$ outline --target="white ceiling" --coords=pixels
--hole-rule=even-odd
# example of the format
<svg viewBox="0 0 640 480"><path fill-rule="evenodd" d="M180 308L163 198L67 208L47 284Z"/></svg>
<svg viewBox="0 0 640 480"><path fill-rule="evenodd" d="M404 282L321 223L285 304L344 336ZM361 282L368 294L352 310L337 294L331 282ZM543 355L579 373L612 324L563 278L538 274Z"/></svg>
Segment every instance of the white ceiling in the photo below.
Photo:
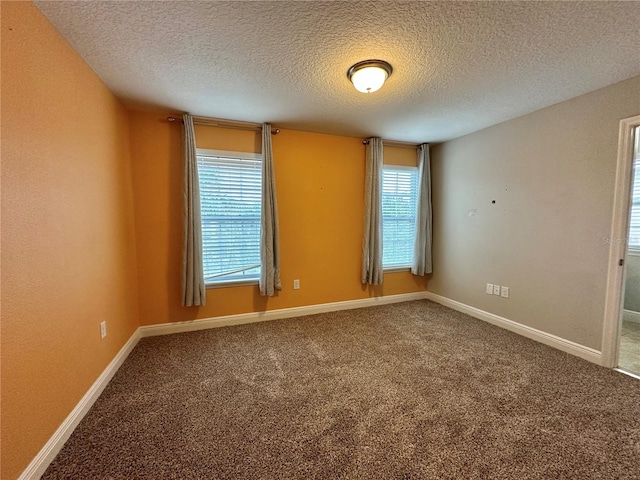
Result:
<svg viewBox="0 0 640 480"><path fill-rule="evenodd" d="M115 94L131 107L150 109L162 108L194 115L257 122L267 121L280 127L343 135L376 136L399 141L436 142L450 139L640 74L640 2L388 2L260 1L256 2L180 1L36 1L37 5ZM395 71L381 90L369 95L357 92L345 76L350 65L371 57L390 61Z"/></svg>

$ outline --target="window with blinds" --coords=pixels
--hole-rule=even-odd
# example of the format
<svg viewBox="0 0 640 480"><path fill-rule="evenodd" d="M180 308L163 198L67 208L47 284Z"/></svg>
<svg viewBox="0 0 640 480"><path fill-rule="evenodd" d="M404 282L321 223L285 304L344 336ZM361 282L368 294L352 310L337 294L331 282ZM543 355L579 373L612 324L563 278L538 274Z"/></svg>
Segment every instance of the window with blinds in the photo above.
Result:
<svg viewBox="0 0 640 480"><path fill-rule="evenodd" d="M197 154L201 205L204 273L205 283L209 284L258 280L260 276L260 242L262 165L260 155L229 152L220 152L216 155L208 151L199 149Z"/></svg>
<svg viewBox="0 0 640 480"><path fill-rule="evenodd" d="M387 269L409 267L413 264L414 252L414 244L418 188L417 167L384 166L382 174L382 205L383 227L383 267Z"/></svg>
<svg viewBox="0 0 640 480"><path fill-rule="evenodd" d="M630 248L636 249L640 249L640 127L637 127L635 133L635 154L633 168L632 204L631 209L629 235L629 240L628 244Z"/></svg>

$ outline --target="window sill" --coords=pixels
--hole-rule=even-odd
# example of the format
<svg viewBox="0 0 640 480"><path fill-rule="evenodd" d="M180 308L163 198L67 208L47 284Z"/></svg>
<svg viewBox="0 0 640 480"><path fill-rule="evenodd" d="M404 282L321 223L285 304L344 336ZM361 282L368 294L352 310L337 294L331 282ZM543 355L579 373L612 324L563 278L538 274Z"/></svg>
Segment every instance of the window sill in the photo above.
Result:
<svg viewBox="0 0 640 480"><path fill-rule="evenodd" d="M218 282L214 283L206 284L204 288L209 289L224 288L231 287L235 287L253 285L258 285L260 280L237 280L235 281Z"/></svg>
<svg viewBox="0 0 640 480"><path fill-rule="evenodd" d="M398 267L393 267L383 268L383 273L394 273L399 272L410 271L412 267L408 266L396 266Z"/></svg>

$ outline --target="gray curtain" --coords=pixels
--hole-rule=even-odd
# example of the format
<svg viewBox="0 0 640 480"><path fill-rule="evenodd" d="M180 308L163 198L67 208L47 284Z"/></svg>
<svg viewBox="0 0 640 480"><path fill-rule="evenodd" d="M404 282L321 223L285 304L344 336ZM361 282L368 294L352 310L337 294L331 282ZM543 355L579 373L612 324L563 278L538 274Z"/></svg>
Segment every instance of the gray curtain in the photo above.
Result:
<svg viewBox="0 0 640 480"><path fill-rule="evenodd" d="M196 149L193 118L186 113L183 117L184 129L184 168L183 199L184 203L183 212L183 249L182 306L201 306L206 304L206 291L204 279L203 266L201 219L199 182L196 153Z"/></svg>
<svg viewBox="0 0 640 480"><path fill-rule="evenodd" d="M280 274L280 259L279 236L278 217L272 147L271 128L270 124L262 124L262 198L260 255L261 259L261 274L259 284L260 294L266 296L273 296L275 291L282 289Z"/></svg>
<svg viewBox="0 0 640 480"><path fill-rule="evenodd" d="M432 219L431 186L430 161L429 148L429 144L423 144L418 146L418 198L414 253L414 263L411 269L412 274L423 276L432 272Z"/></svg>
<svg viewBox="0 0 640 480"><path fill-rule="evenodd" d="M383 283L383 268L382 264L383 248L382 215L382 183L383 149L382 140L378 138L369 138L366 147L365 197L362 263L362 271L361 280L362 284L379 285Z"/></svg>

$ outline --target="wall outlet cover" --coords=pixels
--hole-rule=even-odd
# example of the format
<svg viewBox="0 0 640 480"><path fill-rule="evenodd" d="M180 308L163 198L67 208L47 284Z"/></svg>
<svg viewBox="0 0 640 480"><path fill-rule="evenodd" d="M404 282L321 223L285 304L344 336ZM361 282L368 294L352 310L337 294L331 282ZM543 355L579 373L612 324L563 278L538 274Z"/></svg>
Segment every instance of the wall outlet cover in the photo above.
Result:
<svg viewBox="0 0 640 480"><path fill-rule="evenodd" d="M496 295L500 295L500 285L494 284L493 287L493 294Z"/></svg>
<svg viewBox="0 0 640 480"><path fill-rule="evenodd" d="M490 295L493 294L493 284L489 283L487 283L486 286L486 293Z"/></svg>
<svg viewBox="0 0 640 480"><path fill-rule="evenodd" d="M509 298L509 287L503 286L501 288L501 296L505 298Z"/></svg>

